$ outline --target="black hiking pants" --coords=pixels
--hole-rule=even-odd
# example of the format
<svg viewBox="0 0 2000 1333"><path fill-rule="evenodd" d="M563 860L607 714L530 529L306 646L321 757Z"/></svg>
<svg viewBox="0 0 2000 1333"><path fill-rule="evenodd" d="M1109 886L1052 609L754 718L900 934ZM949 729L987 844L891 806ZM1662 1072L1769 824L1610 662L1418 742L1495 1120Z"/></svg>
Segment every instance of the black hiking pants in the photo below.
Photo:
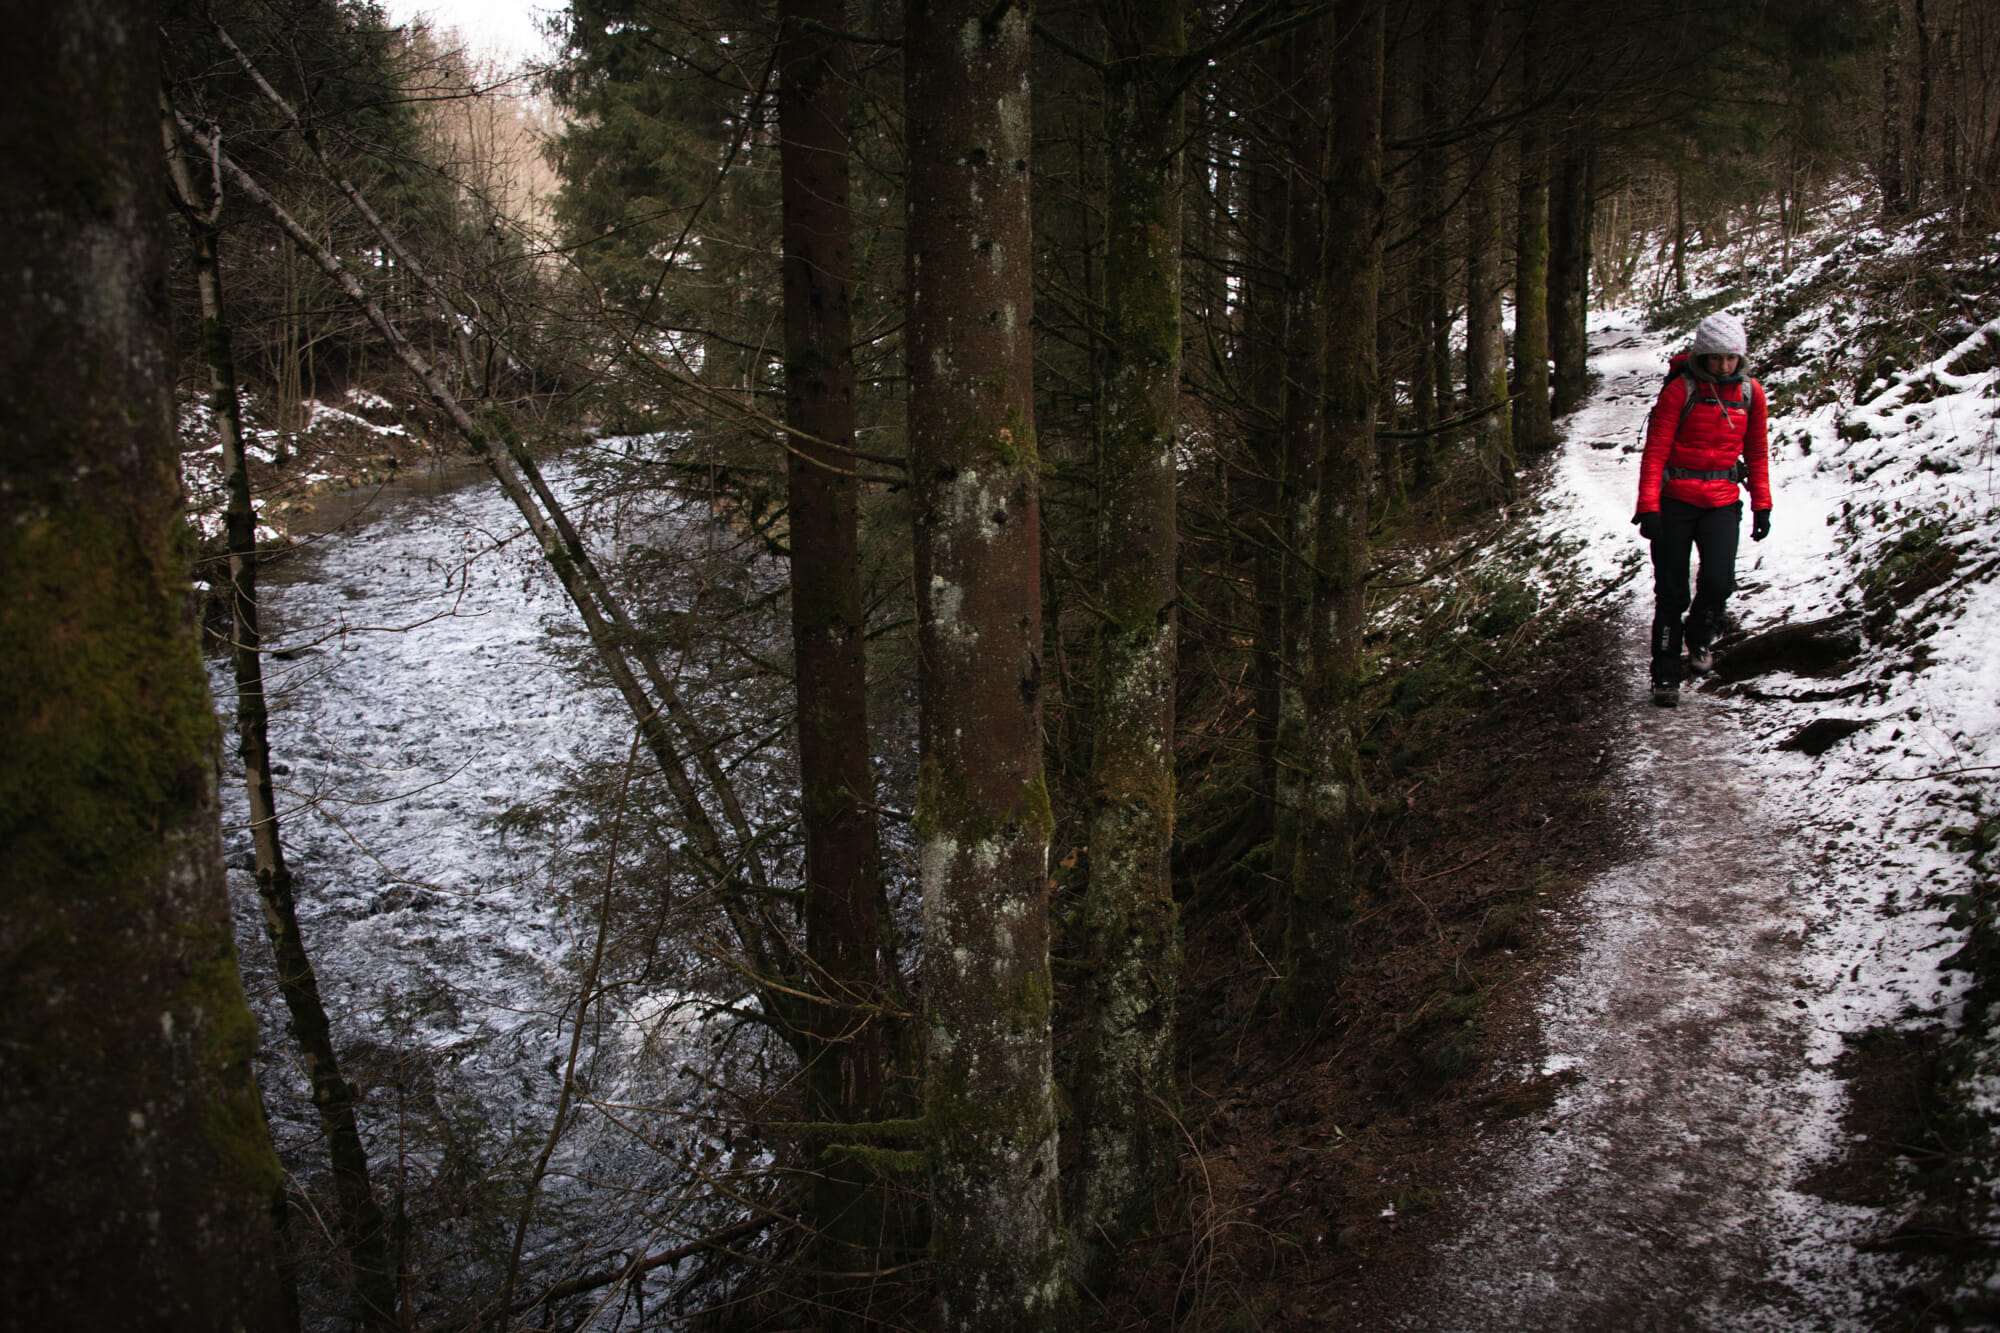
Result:
<svg viewBox="0 0 2000 1333"><path fill-rule="evenodd" d="M1741 501L1717 508L1704 508L1669 498L1661 499L1661 535L1650 544L1655 574L1656 607L1652 630L1652 678L1658 683L1678 683L1684 674L1680 659L1684 643L1697 647L1709 646L1720 631L1724 604L1736 586L1734 576L1743 505ZM1699 570L1690 600L1690 555L1699 551Z"/></svg>

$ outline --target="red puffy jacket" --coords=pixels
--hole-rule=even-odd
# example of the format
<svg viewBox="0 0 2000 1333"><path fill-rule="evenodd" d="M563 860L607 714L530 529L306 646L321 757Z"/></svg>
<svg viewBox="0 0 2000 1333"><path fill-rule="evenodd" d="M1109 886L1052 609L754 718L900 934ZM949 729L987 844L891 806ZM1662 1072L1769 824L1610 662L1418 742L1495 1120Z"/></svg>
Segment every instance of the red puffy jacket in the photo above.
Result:
<svg viewBox="0 0 2000 1333"><path fill-rule="evenodd" d="M1683 352L1671 360L1671 376L1650 413L1640 472L1637 513L1658 512L1662 495L1700 507L1717 509L1738 499L1738 482L1725 479L1687 479L1666 477L1668 467L1706 472L1726 472L1741 458L1746 462L1752 511L1772 508L1768 463L1767 404L1761 384L1747 377L1733 386L1694 381L1688 369L1689 355ZM1691 386L1695 394L1694 405L1683 412Z"/></svg>

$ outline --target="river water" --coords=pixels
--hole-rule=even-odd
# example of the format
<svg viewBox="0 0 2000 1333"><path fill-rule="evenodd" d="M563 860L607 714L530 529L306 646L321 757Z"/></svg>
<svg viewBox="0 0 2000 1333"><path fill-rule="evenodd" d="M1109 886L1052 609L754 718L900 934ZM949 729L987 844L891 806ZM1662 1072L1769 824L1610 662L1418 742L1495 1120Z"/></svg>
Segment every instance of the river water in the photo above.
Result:
<svg viewBox="0 0 2000 1333"><path fill-rule="evenodd" d="M298 914L349 1081L359 1086L377 1192L392 1212L400 1200L421 1232L409 1265L432 1270L435 1303L465 1299L505 1252L519 1179L547 1136L568 1054L580 943L594 926L587 902L574 897L583 815L522 826L504 817L558 798L586 762L625 755L633 725L621 701L567 671L558 651L575 614L514 509L482 473L431 473L390 490L321 501L305 548L268 569L262 583L272 744L286 854L297 879ZM714 1137L641 1111L619 1119L576 1106L542 1195L548 1200L527 1251L581 1255L675 1240L676 1226L640 1208L588 1209L596 1191L642 1180L671 1193L692 1155L717 1155ZM309 1190L323 1183L323 1149L286 1030L255 894L240 758L225 759L225 838L243 967L262 1026L260 1068L280 1156ZM635 1100L640 1067L672 1069L698 1021L659 1022L678 994L626 990L594 1007L581 1066L611 1101ZM783 802L781 755L744 763L758 818ZM601 1212L589 1241L556 1240L581 1210ZM213 660L210 675L227 723L232 685L226 659ZM550 480L577 501L577 479L560 468Z"/></svg>
<svg viewBox="0 0 2000 1333"><path fill-rule="evenodd" d="M388 1071L367 1067L400 1052L477 1050L484 1061L531 1062L548 1029L536 999L565 956L565 932L545 879L549 848L498 837L491 822L517 803L548 794L581 746L610 736L616 720L600 701L569 686L548 650L544 625L567 609L558 588L496 486L463 483L380 494L366 516L316 535L301 554L273 568L263 585L271 727L287 856L297 878L301 929L319 971L322 994L341 1042L357 1052L349 1077L365 1086ZM244 938L246 959L263 960L262 932L253 917ZM248 867L248 833L230 833L231 866ZM239 826L245 815L241 786L230 781L228 822ZM239 915L255 903L247 875L238 875ZM225 665L215 686L226 708L229 685ZM283 1029L267 1020L264 1030L268 1045Z"/></svg>

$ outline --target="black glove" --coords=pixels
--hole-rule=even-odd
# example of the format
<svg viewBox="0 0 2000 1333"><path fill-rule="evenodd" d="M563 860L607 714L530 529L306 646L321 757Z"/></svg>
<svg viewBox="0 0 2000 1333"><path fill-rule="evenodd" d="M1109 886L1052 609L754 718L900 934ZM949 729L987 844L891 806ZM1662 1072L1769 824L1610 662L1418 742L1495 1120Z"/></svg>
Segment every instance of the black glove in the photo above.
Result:
<svg viewBox="0 0 2000 1333"><path fill-rule="evenodd" d="M1661 531L1661 515L1657 511L1636 514L1633 521L1639 528L1642 539L1651 542L1659 538Z"/></svg>
<svg viewBox="0 0 2000 1333"><path fill-rule="evenodd" d="M1769 535L1771 523L1771 511L1767 509L1754 511L1751 535L1753 541L1761 542Z"/></svg>

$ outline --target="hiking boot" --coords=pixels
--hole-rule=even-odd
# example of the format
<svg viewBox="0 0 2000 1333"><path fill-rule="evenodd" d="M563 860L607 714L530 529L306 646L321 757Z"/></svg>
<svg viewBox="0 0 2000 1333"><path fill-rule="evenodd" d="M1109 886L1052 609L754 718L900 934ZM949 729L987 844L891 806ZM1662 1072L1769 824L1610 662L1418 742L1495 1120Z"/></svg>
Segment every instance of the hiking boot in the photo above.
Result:
<svg viewBox="0 0 2000 1333"><path fill-rule="evenodd" d="M1697 675L1709 675L1715 670L1713 649L1707 645L1688 645L1688 662L1690 670Z"/></svg>
<svg viewBox="0 0 2000 1333"><path fill-rule="evenodd" d="M1655 705L1663 707L1677 707L1680 700L1680 685L1679 681L1665 682L1655 680L1652 685L1652 701Z"/></svg>

